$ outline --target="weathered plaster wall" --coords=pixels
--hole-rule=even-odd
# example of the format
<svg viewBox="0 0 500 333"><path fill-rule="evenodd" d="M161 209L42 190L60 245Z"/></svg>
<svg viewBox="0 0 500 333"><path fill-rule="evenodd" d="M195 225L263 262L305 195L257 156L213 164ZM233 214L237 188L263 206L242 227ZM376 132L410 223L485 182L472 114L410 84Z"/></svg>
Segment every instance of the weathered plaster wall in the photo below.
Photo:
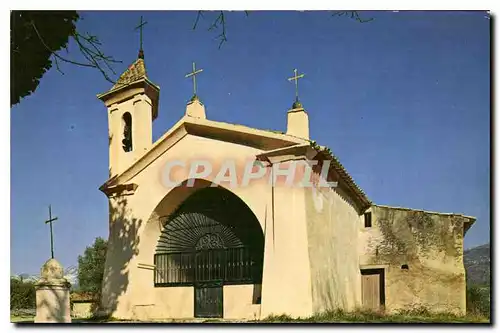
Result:
<svg viewBox="0 0 500 333"><path fill-rule="evenodd" d="M255 300L255 293L261 287L258 285L249 284L247 285L227 285L223 287L223 301L224 305L223 314L225 319L243 319L254 320L260 318L260 304L254 304Z"/></svg>
<svg viewBox="0 0 500 333"><path fill-rule="evenodd" d="M132 317L140 320L173 318L178 319L194 318L194 287L190 286L184 287L162 287L154 289L154 300L149 304L146 302L136 302L132 310ZM228 285L223 287L224 318L229 319L246 319L253 320L260 317L260 304L253 304L254 298L254 285Z"/></svg>
<svg viewBox="0 0 500 333"><path fill-rule="evenodd" d="M433 311L437 311L461 313L465 313L465 296L466 288L463 261L463 223L465 218L456 215L438 214L410 210L376 206L372 206L372 228L366 228L362 227L360 233L360 260L361 266L366 268L380 266L385 268L385 280L386 310L390 312L405 308L425 307ZM408 265L408 269L402 269L402 265Z"/></svg>
<svg viewBox="0 0 500 333"><path fill-rule="evenodd" d="M73 317L82 318L86 318L91 317L94 313L93 309L95 305L93 304L95 303L88 301L90 302L75 302L72 304L71 315Z"/></svg>
<svg viewBox="0 0 500 333"><path fill-rule="evenodd" d="M194 315L194 287L166 287L164 288L154 288L155 299L155 304L154 311L152 311L152 315L158 318L192 318Z"/></svg>
<svg viewBox="0 0 500 333"><path fill-rule="evenodd" d="M307 220L307 230L309 249L313 303L314 312L319 312L331 309L353 310L360 305L360 275L357 248L357 241L360 217L352 203L340 188L320 188L315 190L307 189L306 194Z"/></svg>
<svg viewBox="0 0 500 333"><path fill-rule="evenodd" d="M153 296L149 301L135 301L130 314L130 318L141 320L160 319L173 318L180 319L193 318L194 314L194 287L163 287L161 288L155 288Z"/></svg>

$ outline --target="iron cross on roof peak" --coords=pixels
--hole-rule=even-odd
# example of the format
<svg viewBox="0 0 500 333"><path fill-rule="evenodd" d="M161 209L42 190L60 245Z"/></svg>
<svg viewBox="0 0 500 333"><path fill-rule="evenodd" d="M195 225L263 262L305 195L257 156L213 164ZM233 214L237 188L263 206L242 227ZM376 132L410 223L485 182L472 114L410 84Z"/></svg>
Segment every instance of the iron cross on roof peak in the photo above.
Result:
<svg viewBox="0 0 500 333"><path fill-rule="evenodd" d="M186 78L192 77L193 83L193 89L194 93L192 98L190 99L193 100L197 99L197 90L196 79L196 75L202 72L203 70L204 69L200 69L196 70L195 62L193 62L192 65L192 72L189 73L185 75L185 79Z"/></svg>
<svg viewBox="0 0 500 333"><path fill-rule="evenodd" d="M143 16L141 15L139 24L134 30L140 29L140 41L139 58L144 59L143 42L143 28L146 23L147 25L147 21L143 21Z"/></svg>
<svg viewBox="0 0 500 333"><path fill-rule="evenodd" d="M306 75L304 74L298 74L298 70L296 69L294 69L294 76L290 78L288 78L288 81L295 81L295 98L294 109L295 107L295 106L300 107L301 107L299 100L298 93L298 81L299 79L304 77Z"/></svg>

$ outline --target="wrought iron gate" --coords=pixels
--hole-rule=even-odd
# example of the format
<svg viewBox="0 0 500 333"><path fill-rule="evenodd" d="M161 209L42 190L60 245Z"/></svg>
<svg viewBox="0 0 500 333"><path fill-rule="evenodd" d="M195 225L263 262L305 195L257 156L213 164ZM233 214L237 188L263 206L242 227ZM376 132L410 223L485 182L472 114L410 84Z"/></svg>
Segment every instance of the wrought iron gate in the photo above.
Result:
<svg viewBox="0 0 500 333"><path fill-rule="evenodd" d="M194 295L195 299L194 302L195 306L194 315L195 317L210 318L223 318L223 281L211 281L209 282L199 282L195 283L194 290Z"/></svg>
<svg viewBox="0 0 500 333"><path fill-rule="evenodd" d="M261 283L264 240L262 230L259 223L249 208L237 196L224 189L211 187L199 190L185 200L174 213L165 218L155 254L155 274L154 281L155 287L171 286L194 286L195 317L223 317L223 284L240 284Z"/></svg>

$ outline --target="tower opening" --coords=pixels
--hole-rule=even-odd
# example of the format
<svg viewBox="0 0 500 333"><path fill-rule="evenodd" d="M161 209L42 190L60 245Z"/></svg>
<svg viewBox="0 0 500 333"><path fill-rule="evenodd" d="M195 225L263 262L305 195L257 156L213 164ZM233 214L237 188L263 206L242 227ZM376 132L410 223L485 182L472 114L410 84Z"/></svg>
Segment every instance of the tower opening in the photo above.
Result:
<svg viewBox="0 0 500 333"><path fill-rule="evenodd" d="M123 122L123 136L122 145L125 152L129 152L132 151L132 118L131 113L127 112L122 116Z"/></svg>

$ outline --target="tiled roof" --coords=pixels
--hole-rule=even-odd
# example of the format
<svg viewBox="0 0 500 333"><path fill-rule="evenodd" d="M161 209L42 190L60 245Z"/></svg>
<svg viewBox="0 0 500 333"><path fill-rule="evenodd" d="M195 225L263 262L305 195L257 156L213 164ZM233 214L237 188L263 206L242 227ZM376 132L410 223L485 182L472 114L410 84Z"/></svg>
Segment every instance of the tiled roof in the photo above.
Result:
<svg viewBox="0 0 500 333"><path fill-rule="evenodd" d="M374 204L372 205L378 207L382 208L386 208L400 210L417 212L421 212L429 214L439 215L448 216L458 216L466 218L472 220L476 220L476 218L472 216L465 215L460 213L452 213L438 212L421 209L415 209L403 207L393 206Z"/></svg>
<svg viewBox="0 0 500 333"><path fill-rule="evenodd" d="M348 186L355 194L362 203L362 210L366 209L372 205L372 202L368 198L362 189L355 183L353 179L339 160L327 147L318 146L313 140L312 144L313 148L321 154L327 159L332 161L330 168L332 168L339 174L340 178L344 180Z"/></svg>
<svg viewBox="0 0 500 333"><path fill-rule="evenodd" d="M144 60L139 57L134 63L130 65L128 69L120 76L116 83L112 88L112 90L116 89L120 87L131 83L147 76Z"/></svg>
<svg viewBox="0 0 500 333"><path fill-rule="evenodd" d="M71 301L76 302L89 302L98 300L98 295L94 293L90 292L74 292L70 294Z"/></svg>
<svg viewBox="0 0 500 333"><path fill-rule="evenodd" d="M409 208L392 206L382 205L373 204L373 206L382 208L400 210L412 212L421 212L426 214L430 214L444 216L456 216L461 217L466 219L468 220L464 222L464 235L476 221L476 217L466 215L458 213L449 213L437 212L420 209L413 209Z"/></svg>

